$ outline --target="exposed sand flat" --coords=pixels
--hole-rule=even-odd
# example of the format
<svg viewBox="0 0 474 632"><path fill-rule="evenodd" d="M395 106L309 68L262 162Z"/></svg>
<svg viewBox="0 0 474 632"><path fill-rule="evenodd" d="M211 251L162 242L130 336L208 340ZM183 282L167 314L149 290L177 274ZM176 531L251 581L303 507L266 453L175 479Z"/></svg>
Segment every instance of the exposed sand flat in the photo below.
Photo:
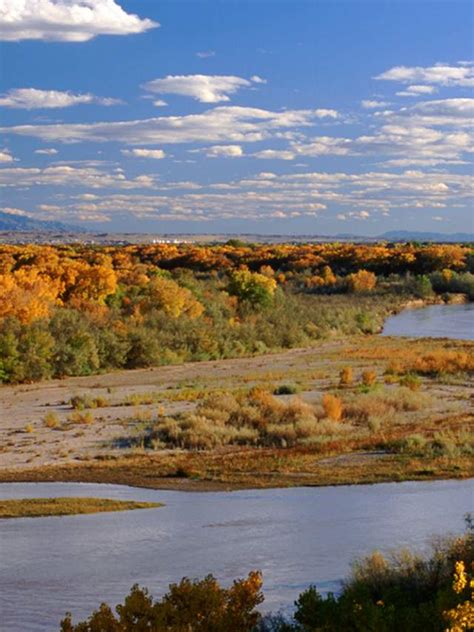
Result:
<svg viewBox="0 0 474 632"><path fill-rule="evenodd" d="M328 341L310 349L296 349L264 356L204 362L54 380L28 385L0 386L0 471L22 471L49 465L72 465L111 457L128 456L143 454L143 449L129 446L126 439L138 435L157 414L167 415L191 409L209 391L216 389L246 389L257 384L271 389L282 384L298 384L299 395L309 402L320 402L322 392L338 387L340 367L351 365L357 378L364 369L375 369L380 382L390 357L390 350L406 345L407 340L372 337ZM423 378L422 391L433 397L430 409L408 414L406 423L415 429L419 421L435 430L440 422L462 427L472 422L472 379L443 380ZM71 398L78 395L102 399L101 407L84 410L91 418L91 423L78 423L71 420L75 412L70 403ZM426 341L426 349L446 348L446 340ZM44 423L47 413L57 414L57 427L49 427ZM470 350L474 348L473 343L453 342L449 346ZM326 467L339 463L329 461ZM381 353L372 353L380 347Z"/></svg>

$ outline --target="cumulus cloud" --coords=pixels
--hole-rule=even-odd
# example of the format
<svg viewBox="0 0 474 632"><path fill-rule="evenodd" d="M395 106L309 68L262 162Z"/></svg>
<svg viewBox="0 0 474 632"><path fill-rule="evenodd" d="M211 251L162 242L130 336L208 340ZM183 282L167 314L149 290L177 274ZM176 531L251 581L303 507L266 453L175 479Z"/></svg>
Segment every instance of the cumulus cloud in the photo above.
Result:
<svg viewBox="0 0 474 632"><path fill-rule="evenodd" d="M98 35L124 35L144 32L160 25L149 19L143 19L134 14L127 13L113 0L2 0L0 7L0 39L7 41L17 41L31 39L35 39L55 41L78 42L88 41Z"/></svg>
<svg viewBox="0 0 474 632"><path fill-rule="evenodd" d="M397 96L403 96L416 97L422 95L432 94L438 91L434 86L422 85L410 85L404 90L396 93Z"/></svg>
<svg viewBox="0 0 474 632"><path fill-rule="evenodd" d="M158 159L163 159L166 155L164 151L160 149L151 149L135 148L130 150L121 150L121 153L126 156L141 158Z"/></svg>
<svg viewBox="0 0 474 632"><path fill-rule="evenodd" d="M392 208L439 209L451 204L469 206L472 199L472 176L407 170L399 174L384 171L356 173L337 172L333 173L319 172L288 174L259 173L253 177L235 181L219 182L206 186L191 182L179 183L156 183L151 192L121 192L77 196L77 200L71 199L69 212L73 218L76 213L104 214L112 218L117 213L156 220L187 218L191 221L238 218L258 220L274 217L288 218L338 213L338 219L365 221L387 215Z"/></svg>
<svg viewBox="0 0 474 632"><path fill-rule="evenodd" d="M57 151L55 148L45 148L41 149L38 149L34 151L35 154L46 155L54 155L58 153L58 149Z"/></svg>
<svg viewBox="0 0 474 632"><path fill-rule="evenodd" d="M52 186L87 187L95 189L114 187L120 189L154 188L156 182L156 177L148 175L140 175L129 180L120 168L109 172L93 167L75 167L67 165L53 165L43 169L34 168L7 167L0 170L0 186Z"/></svg>
<svg viewBox="0 0 474 632"><path fill-rule="evenodd" d="M168 105L167 102L161 99L158 99L153 101L153 105L157 107L164 107Z"/></svg>
<svg viewBox="0 0 474 632"><path fill-rule="evenodd" d="M261 159L270 159L287 160L287 161L295 159L295 153L290 150L282 150L266 149L252 154L252 156Z"/></svg>
<svg viewBox="0 0 474 632"><path fill-rule="evenodd" d="M0 163L9 163L14 162L15 159L14 159L9 150L5 149L0 149Z"/></svg>
<svg viewBox="0 0 474 632"><path fill-rule="evenodd" d="M470 64L461 64L453 65L438 63L433 66L427 67L416 66L412 67L402 66L396 66L382 73L375 77L376 80L384 80L393 81L405 84L428 84L449 87L453 86L468 87L474 86L474 66Z"/></svg>
<svg viewBox="0 0 474 632"><path fill-rule="evenodd" d="M230 95L245 87L251 87L253 83L260 83L265 82L259 77L255 76L248 80L241 77L221 75L206 75L199 74L195 75L169 75L164 78L156 79L146 83L143 87L150 92L160 94L173 94L183 96L187 96L203 103L213 103L229 101Z"/></svg>
<svg viewBox="0 0 474 632"><path fill-rule="evenodd" d="M201 113L181 116L158 117L149 119L83 124L71 124L67 123L35 125L22 125L0 129L5 133L36 137L47 142L61 142L66 143L84 141L94 141L98 142L117 141L131 145L181 143L191 143L196 142L237 144L243 142L256 142L270 138L283 129L312 126L319 117L317 111L307 110L288 110L280 112L274 112L257 108L250 108L234 106L221 106Z"/></svg>
<svg viewBox="0 0 474 632"><path fill-rule="evenodd" d="M22 209L17 208L13 207L0 207L0 209L2 212L10 215L19 216L29 217L30 215L28 212Z"/></svg>
<svg viewBox="0 0 474 632"><path fill-rule="evenodd" d="M352 145L352 141L347 138L321 136L310 139L310 142L304 143L292 143L291 147L298 155L303 156L314 157L324 155L334 155L343 156L353 153Z"/></svg>
<svg viewBox="0 0 474 632"><path fill-rule="evenodd" d="M440 126L463 127L471 128L474 115L474 98L452 98L427 101L423 101L409 107L404 107L396 112L381 113L382 117L389 118L394 121L408 121L410 125Z"/></svg>
<svg viewBox="0 0 474 632"><path fill-rule="evenodd" d="M107 106L115 105L122 102L117 99L99 97L89 93L83 94L74 94L70 92L65 92L53 90L44 90L32 88L21 88L17 89L12 89L0 96L0 106L9 108L22 109L61 108L82 104L97 104Z"/></svg>
<svg viewBox="0 0 474 632"><path fill-rule="evenodd" d="M319 108L314 111L315 115L319 118L328 118L335 119L339 117L339 113L336 110L332 109L323 108Z"/></svg>
<svg viewBox="0 0 474 632"><path fill-rule="evenodd" d="M362 99L361 104L364 109L376 109L389 106L390 104L389 102L376 100L363 100Z"/></svg>
<svg viewBox="0 0 474 632"><path fill-rule="evenodd" d="M208 148L205 150L207 157L243 157L244 153L241 146L237 145L217 145Z"/></svg>

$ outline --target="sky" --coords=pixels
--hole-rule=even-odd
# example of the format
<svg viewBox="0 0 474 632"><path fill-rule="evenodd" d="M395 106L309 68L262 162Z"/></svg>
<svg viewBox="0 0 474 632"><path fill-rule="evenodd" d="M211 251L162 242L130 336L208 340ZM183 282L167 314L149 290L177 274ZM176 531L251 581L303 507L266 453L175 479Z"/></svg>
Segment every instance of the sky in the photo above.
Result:
<svg viewBox="0 0 474 632"><path fill-rule="evenodd" d="M376 235L392 230L464 232L474 231L472 149L474 111L473 2L459 0L0 0L0 130L0 210L11 214L61 222L103 232L232 233L333 235L337 234Z"/></svg>

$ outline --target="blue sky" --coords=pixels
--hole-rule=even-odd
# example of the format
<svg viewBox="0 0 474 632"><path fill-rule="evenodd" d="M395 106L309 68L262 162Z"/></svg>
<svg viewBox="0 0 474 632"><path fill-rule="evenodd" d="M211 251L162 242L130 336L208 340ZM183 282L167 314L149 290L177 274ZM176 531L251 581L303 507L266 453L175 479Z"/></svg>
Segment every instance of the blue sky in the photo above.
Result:
<svg viewBox="0 0 474 632"><path fill-rule="evenodd" d="M474 75L472 41L473 25L472 2L452 0L333 1L257 0L247 1L116 0L0 0L1 82L0 209L9 213L61 221L103 231L166 232L237 232L299 234L375 234L395 230L473 231L471 166Z"/></svg>

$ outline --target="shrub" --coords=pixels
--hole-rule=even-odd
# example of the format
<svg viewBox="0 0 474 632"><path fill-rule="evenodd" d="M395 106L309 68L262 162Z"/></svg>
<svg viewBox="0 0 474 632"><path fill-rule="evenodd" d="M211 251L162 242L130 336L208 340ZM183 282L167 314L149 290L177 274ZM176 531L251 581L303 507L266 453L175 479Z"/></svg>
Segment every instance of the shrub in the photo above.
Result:
<svg viewBox="0 0 474 632"><path fill-rule="evenodd" d="M326 415L329 419L336 421L340 421L342 414L343 410L342 401L337 397L331 394L324 394L322 401L323 408Z"/></svg>
<svg viewBox="0 0 474 632"><path fill-rule="evenodd" d="M228 289L229 293L238 297L240 301L247 302L255 307L260 306L265 307L272 303L276 287L276 282L274 279L259 273L253 273L248 270L243 269L232 273Z"/></svg>
<svg viewBox="0 0 474 632"><path fill-rule="evenodd" d="M94 422L94 418L91 412L83 412L75 411L69 415L68 419L70 423L77 424L90 424Z"/></svg>
<svg viewBox="0 0 474 632"><path fill-rule="evenodd" d="M377 282L377 278L375 274L371 272L364 270L360 270L357 272L349 275L347 279L348 285L349 292L356 293L369 292L375 288Z"/></svg>
<svg viewBox="0 0 474 632"><path fill-rule="evenodd" d="M343 386L348 386L352 385L354 380L353 371L352 367L349 366L347 367L342 368L339 374L340 380L340 385Z"/></svg>
<svg viewBox="0 0 474 632"><path fill-rule="evenodd" d="M474 537L469 532L465 537L445 539L434 544L430 557L421 557L404 550L388 558L377 552L354 564L351 576L343 585L338 595L330 594L325 597L321 596L314 586L301 593L295 604L294 620L290 621L277 617L260 628L261 632L312 632L317 630L323 632L367 632L444 632L448 622L454 626L448 632L462 632L471 629L471 621L474 617L471 599L472 586L469 586L470 577L466 570L471 568L474 557Z"/></svg>
<svg viewBox="0 0 474 632"><path fill-rule="evenodd" d="M465 352L448 351L440 350L423 355L415 360L411 366L412 370L423 375L435 376L441 374L453 374L474 371L474 357Z"/></svg>
<svg viewBox="0 0 474 632"><path fill-rule="evenodd" d="M416 375L411 374L407 374L400 379L400 385L406 387L412 391L416 392L420 390L421 386L421 382L420 378Z"/></svg>
<svg viewBox="0 0 474 632"><path fill-rule="evenodd" d="M295 385L288 384L284 384L277 387L273 392L274 395L290 395L295 394L299 392L299 387Z"/></svg>
<svg viewBox="0 0 474 632"><path fill-rule="evenodd" d="M331 425L333 421L340 421L342 414L342 402L335 396L326 397L328 410L326 422L320 418L324 415L313 406L295 397L286 403L279 400L266 390L256 387L245 394L213 393L200 402L192 413L182 413L172 417L163 417L159 415L154 423L150 425L144 436L130 440L128 444L141 445L148 448L181 448L193 450L206 450L225 445L243 445L286 448L300 444L322 440L326 437L347 432L348 428L340 423Z"/></svg>
<svg viewBox="0 0 474 632"><path fill-rule="evenodd" d="M54 412L50 411L44 416L43 421L44 425L49 428L55 428L59 427L60 423L60 421L58 415Z"/></svg>
<svg viewBox="0 0 474 632"><path fill-rule="evenodd" d="M146 589L141 589L135 584L123 604L116 606L116 617L110 607L104 604L85 622L74 625L70 613L61 623L61 632L133 632L149 630L173 632L252 632L262 616L255 609L263 601L262 588L262 578L260 572L251 572L246 579L236 580L229 589L222 588L211 574L201 580L191 580L184 577L179 584L170 584L168 593L159 601L154 601Z"/></svg>
<svg viewBox="0 0 474 632"><path fill-rule="evenodd" d="M373 386L375 384L377 380L377 376L375 372L371 370L364 370L362 374L362 382L364 386L369 387Z"/></svg>

